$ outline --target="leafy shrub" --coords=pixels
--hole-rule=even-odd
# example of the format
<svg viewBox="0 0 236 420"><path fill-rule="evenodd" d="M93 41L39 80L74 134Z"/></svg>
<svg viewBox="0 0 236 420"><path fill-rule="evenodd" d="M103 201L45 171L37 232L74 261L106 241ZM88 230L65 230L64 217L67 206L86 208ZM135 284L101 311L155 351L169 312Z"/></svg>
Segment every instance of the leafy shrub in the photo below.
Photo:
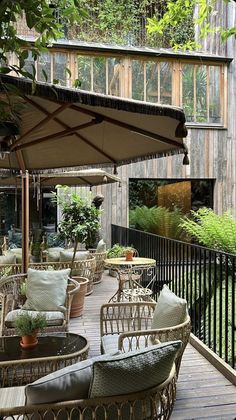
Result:
<svg viewBox="0 0 236 420"><path fill-rule="evenodd" d="M162 207L153 207L149 208L145 206L137 207L129 212L129 221L130 227L140 230L156 234L162 236L172 238L179 238L181 235L181 230L180 224L183 218L183 214L180 209L176 208L172 211L166 208Z"/></svg>
<svg viewBox="0 0 236 420"><path fill-rule="evenodd" d="M204 245L210 248L234 254L236 254L236 220L234 219L229 211L226 212L222 215L218 215L211 209L206 208L202 208L197 211L191 211L191 218L184 218L181 224L182 228L191 236L189 237L196 239L199 243Z"/></svg>

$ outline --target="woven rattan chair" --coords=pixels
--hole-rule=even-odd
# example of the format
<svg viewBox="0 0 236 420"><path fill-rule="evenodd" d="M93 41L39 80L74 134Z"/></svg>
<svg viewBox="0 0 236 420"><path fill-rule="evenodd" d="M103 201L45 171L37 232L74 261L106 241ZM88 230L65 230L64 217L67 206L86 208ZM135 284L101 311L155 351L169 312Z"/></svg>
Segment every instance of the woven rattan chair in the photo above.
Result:
<svg viewBox="0 0 236 420"><path fill-rule="evenodd" d="M176 369L178 374L183 353L188 342L191 330L191 325L190 318L188 315L184 323L169 328L155 329L151 329L153 315L155 310L156 302L118 302L105 304L101 306L100 317L101 345L101 349L102 353L111 352L115 350L119 350L125 352L146 347L153 343L170 341L181 340L183 344L176 360Z"/></svg>
<svg viewBox="0 0 236 420"><path fill-rule="evenodd" d="M158 386L141 392L130 394L107 397L86 399L75 401L64 401L56 403L25 406L25 402L24 387L10 388L4 388L0 390L0 398L1 402L0 413L1 418L16 419L14 420L37 418L37 420L49 419L61 419L65 420L74 419L86 420L90 419L109 420L117 419L122 420L132 419L147 420L166 420L170 418L174 405L176 393L176 374L174 365L168 378ZM136 416L137 410L140 415Z"/></svg>
<svg viewBox="0 0 236 420"><path fill-rule="evenodd" d="M100 283L102 279L102 275L104 271L104 263L107 253L106 251L100 252L96 252L96 249L90 249L89 251L94 258L95 256L96 264L93 279L93 284L97 284Z"/></svg>
<svg viewBox="0 0 236 420"><path fill-rule="evenodd" d="M21 308L24 303L26 298L23 292L27 274L17 274L0 279L0 300L2 304L1 312L1 316L0 335L12 335L16 334L15 326L7 326L5 322L6 317L10 312ZM67 331L68 329L70 310L73 296L78 292L80 286L78 282L73 279L69 279L68 284L65 305L66 310L62 319L54 321L50 319L50 325L47 326L45 330L46 332L53 331Z"/></svg>

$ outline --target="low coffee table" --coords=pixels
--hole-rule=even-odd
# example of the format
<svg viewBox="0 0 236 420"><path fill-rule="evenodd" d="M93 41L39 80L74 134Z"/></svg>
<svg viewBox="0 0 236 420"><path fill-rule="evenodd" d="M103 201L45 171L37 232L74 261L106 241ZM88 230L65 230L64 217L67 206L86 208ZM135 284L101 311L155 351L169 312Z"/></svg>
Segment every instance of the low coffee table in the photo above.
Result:
<svg viewBox="0 0 236 420"><path fill-rule="evenodd" d="M89 344L86 338L80 335L72 333L65 333L61 332L59 333L43 334L38 336L38 343L36 347L28 350L21 348L20 343L21 336L10 336L0 337L0 387L14 386L23 385L34 381L50 373L62 368L73 364L87 358L89 348Z"/></svg>

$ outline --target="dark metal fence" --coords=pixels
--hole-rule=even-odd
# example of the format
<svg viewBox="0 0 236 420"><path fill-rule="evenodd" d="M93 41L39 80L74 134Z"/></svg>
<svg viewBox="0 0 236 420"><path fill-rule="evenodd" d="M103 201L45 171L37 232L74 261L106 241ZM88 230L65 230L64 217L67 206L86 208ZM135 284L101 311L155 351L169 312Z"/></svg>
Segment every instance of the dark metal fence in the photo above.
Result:
<svg viewBox="0 0 236 420"><path fill-rule="evenodd" d="M154 288L154 297L157 298L163 284L167 284L173 292L187 300L193 328L193 333L219 356L234 368L236 359L235 349L236 333L235 307L236 285L236 256L222 252L215 251L204 247L162 237L152 234L128 228L112 225L112 244L131 245L138 250L140 256L154 258L157 262L157 273Z"/></svg>

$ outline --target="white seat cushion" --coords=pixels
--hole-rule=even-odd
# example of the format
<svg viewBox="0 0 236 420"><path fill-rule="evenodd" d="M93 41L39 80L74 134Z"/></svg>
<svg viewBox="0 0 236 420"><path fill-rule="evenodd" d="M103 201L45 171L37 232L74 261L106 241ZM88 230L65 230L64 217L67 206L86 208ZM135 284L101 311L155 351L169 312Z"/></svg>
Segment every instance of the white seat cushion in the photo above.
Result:
<svg viewBox="0 0 236 420"><path fill-rule="evenodd" d="M17 386L19 387L14 387L0 388L0 403L1 408L12 408L25 405L25 387L23 386Z"/></svg>
<svg viewBox="0 0 236 420"><path fill-rule="evenodd" d="M59 326L63 324L64 318L64 314L60 311L39 311L41 312L35 311L27 311L30 315L35 316L39 313L46 316L47 326ZM7 315L5 319L5 325L9 328L14 328L16 319L21 314L26 312L26 310L22 309L15 309L17 310L10 311Z"/></svg>

